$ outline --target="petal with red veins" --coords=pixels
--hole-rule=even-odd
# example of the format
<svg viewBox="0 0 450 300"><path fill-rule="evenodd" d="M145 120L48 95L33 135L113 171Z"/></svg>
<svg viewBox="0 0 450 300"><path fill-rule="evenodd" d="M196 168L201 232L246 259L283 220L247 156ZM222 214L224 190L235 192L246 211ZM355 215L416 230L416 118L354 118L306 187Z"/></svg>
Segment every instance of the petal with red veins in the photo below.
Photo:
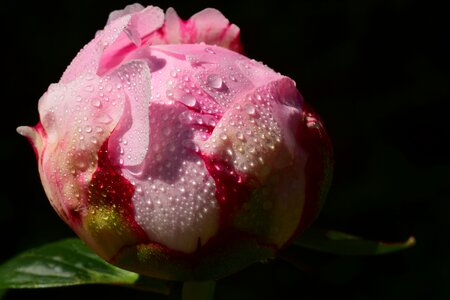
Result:
<svg viewBox="0 0 450 300"><path fill-rule="evenodd" d="M262 183L268 174L274 171L285 167L292 163L296 146L295 139L291 133L292 122L296 119L300 120L301 116L300 104L302 100L299 94L295 94L291 90L296 90L293 83L290 79L278 75L279 79L253 89L246 94L239 95L225 113L207 141L199 142L200 149L212 157L226 157L229 163L233 163L238 171L259 179ZM297 107L288 106L279 102L279 98L289 92L298 102Z"/></svg>
<svg viewBox="0 0 450 300"><path fill-rule="evenodd" d="M197 155L192 128L181 123L179 116L189 108L179 104L166 105L161 103L152 102L150 106L150 141L149 150L144 165L137 168L124 168L123 173L126 178L135 183L136 191L133 197L133 204L135 209L137 222L147 234L150 240L160 243L174 250L190 253L196 251L198 246L204 245L218 230L218 207L214 195L215 185L213 180L206 170L204 163Z"/></svg>
<svg viewBox="0 0 450 300"><path fill-rule="evenodd" d="M53 84L39 102L39 110L42 130L45 134L42 150L40 154L40 174L46 192L52 204L65 221L73 225L77 225L78 216L85 211L87 198L86 189L91 177L97 166L97 153L100 147L110 134L117 123L123 111L125 96L122 91L117 89L111 78L100 78L93 75L79 77L68 84Z"/></svg>

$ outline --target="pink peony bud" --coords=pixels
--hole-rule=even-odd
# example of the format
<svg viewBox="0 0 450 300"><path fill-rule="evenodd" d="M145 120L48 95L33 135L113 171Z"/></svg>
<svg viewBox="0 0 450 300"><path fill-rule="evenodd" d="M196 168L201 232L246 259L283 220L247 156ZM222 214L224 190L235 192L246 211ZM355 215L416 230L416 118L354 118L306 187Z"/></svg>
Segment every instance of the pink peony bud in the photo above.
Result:
<svg viewBox="0 0 450 300"><path fill-rule="evenodd" d="M34 127L19 127L17 131L30 139L36 151L41 179L48 198L60 217L100 256L113 264L145 275L180 280L218 278L239 270L252 263L270 258L293 237L312 222L320 209L331 177L332 159L330 143L319 118L304 102L293 81L262 64L240 54L239 29L215 9L205 9L183 22L171 8L164 14L160 8L135 4L111 13L107 25L78 53L57 84L52 84L39 101L40 123Z"/></svg>

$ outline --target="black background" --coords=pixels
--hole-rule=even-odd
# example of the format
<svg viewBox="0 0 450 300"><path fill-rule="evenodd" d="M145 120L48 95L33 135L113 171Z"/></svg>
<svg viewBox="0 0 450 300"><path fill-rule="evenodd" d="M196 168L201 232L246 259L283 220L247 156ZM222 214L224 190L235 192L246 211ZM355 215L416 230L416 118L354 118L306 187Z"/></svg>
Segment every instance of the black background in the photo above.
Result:
<svg viewBox="0 0 450 300"><path fill-rule="evenodd" d="M417 238L417 246L404 252L378 257L345 257L317 254L307 251L297 251L309 271L305 272L280 260L256 265L218 282L217 299L319 299L327 297L353 299L450 299L449 192L450 167L449 126L450 67L449 63L450 35L446 28L447 10L428 1L321 1L313 0L257 2L235 1L179 1L143 2L166 9L172 5L183 19L206 7L217 7L232 22L239 26L247 55L294 79L305 98L322 116L333 141L336 161L334 181L323 211L315 225L343 230L370 238L391 241L404 240L411 234ZM0 150L2 185L0 192L0 263L27 248L73 235L72 231L59 219L47 201L39 180L34 154L26 140L14 132L18 125L34 125L38 122L37 102L50 83L57 82L65 68L81 47L91 39L97 30L103 27L110 11L123 8L129 1L71 1L48 3L42 2L3 1L1 5L1 69L2 73L1 126L2 138ZM109 299L128 297L135 299L158 299L163 297L116 287L82 286L63 289L9 291L4 299L16 299L34 296L52 297L57 296L73 299L99 292Z"/></svg>

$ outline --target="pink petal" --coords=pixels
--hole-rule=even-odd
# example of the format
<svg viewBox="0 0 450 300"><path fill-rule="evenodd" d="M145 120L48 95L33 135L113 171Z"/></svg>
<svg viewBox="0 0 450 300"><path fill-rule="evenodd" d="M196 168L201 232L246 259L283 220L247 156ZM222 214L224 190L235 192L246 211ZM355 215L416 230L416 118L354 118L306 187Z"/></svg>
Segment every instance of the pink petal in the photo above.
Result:
<svg viewBox="0 0 450 300"><path fill-rule="evenodd" d="M112 11L109 15L107 22L107 25L119 18L123 16L131 14L136 13L143 10L144 8L145 7L138 3L134 3L134 4L127 5L124 9Z"/></svg>
<svg viewBox="0 0 450 300"><path fill-rule="evenodd" d="M101 75L105 73L120 64L123 60L125 56L138 47L149 38L149 35L164 25L164 14L161 8L149 6L143 10L132 15L129 21L115 41L106 48L104 50L101 56L97 73Z"/></svg>
<svg viewBox="0 0 450 300"><path fill-rule="evenodd" d="M150 82L151 78L150 71L146 62L138 60L132 60L115 70L111 76L117 78L126 94L124 110L119 123L112 134L109 140L109 151L111 162L125 166L133 166L140 165L146 156L148 150L149 140L149 104L151 95Z"/></svg>
<svg viewBox="0 0 450 300"><path fill-rule="evenodd" d="M241 52L242 48L239 38L239 29L236 25L232 24L225 18L221 12L215 9L208 8L192 16L187 22L185 29L191 31L191 42L197 43L200 42L205 42L206 44L217 45L234 51Z"/></svg>
<svg viewBox="0 0 450 300"><path fill-rule="evenodd" d="M154 33L149 40L149 44L193 44L203 42L210 45L217 45L238 52L242 52L242 45L239 38L240 30L236 25L232 24L218 10L210 8L204 10L192 16L189 20L185 21L179 18L176 12L173 8L169 8L166 13L164 26L162 30Z"/></svg>
<svg viewBox="0 0 450 300"><path fill-rule="evenodd" d="M107 25L104 30L97 32L95 38L86 45L77 55L72 61L65 71L60 81L62 83L67 83L73 80L79 76L87 73L96 74L101 57L106 47L113 43L120 35L129 23L131 19L131 15L126 15Z"/></svg>
<svg viewBox="0 0 450 300"><path fill-rule="evenodd" d="M82 214L88 200L85 188L95 170L97 161L97 153L100 147L110 134L122 114L125 96L122 91L117 89L114 82L105 78L100 78L93 75L81 76L67 84L52 84L39 102L39 110L42 129L38 130L41 135L42 143L40 157L40 172L43 185L52 204L65 221L72 225L77 222L80 213Z"/></svg>

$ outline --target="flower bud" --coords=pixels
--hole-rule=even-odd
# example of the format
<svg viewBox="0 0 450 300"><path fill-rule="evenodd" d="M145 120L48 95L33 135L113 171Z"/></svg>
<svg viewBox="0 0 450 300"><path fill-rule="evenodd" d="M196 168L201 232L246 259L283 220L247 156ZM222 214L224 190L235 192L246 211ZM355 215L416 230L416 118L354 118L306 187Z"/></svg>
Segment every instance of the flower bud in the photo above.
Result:
<svg viewBox="0 0 450 300"><path fill-rule="evenodd" d="M34 127L19 127L17 131L31 140L36 152L41 180L50 202L61 218L101 257L113 264L145 275L168 279L183 280L219 278L241 269L252 263L270 258L291 239L314 220L325 196L331 176L332 159L330 142L319 118L305 103L292 80L253 60L242 55L238 27L232 24L217 10L207 8L183 22L171 8L164 14L160 8L135 4L111 13L107 25L78 54L66 70L58 83L52 84L39 101L40 123Z"/></svg>

